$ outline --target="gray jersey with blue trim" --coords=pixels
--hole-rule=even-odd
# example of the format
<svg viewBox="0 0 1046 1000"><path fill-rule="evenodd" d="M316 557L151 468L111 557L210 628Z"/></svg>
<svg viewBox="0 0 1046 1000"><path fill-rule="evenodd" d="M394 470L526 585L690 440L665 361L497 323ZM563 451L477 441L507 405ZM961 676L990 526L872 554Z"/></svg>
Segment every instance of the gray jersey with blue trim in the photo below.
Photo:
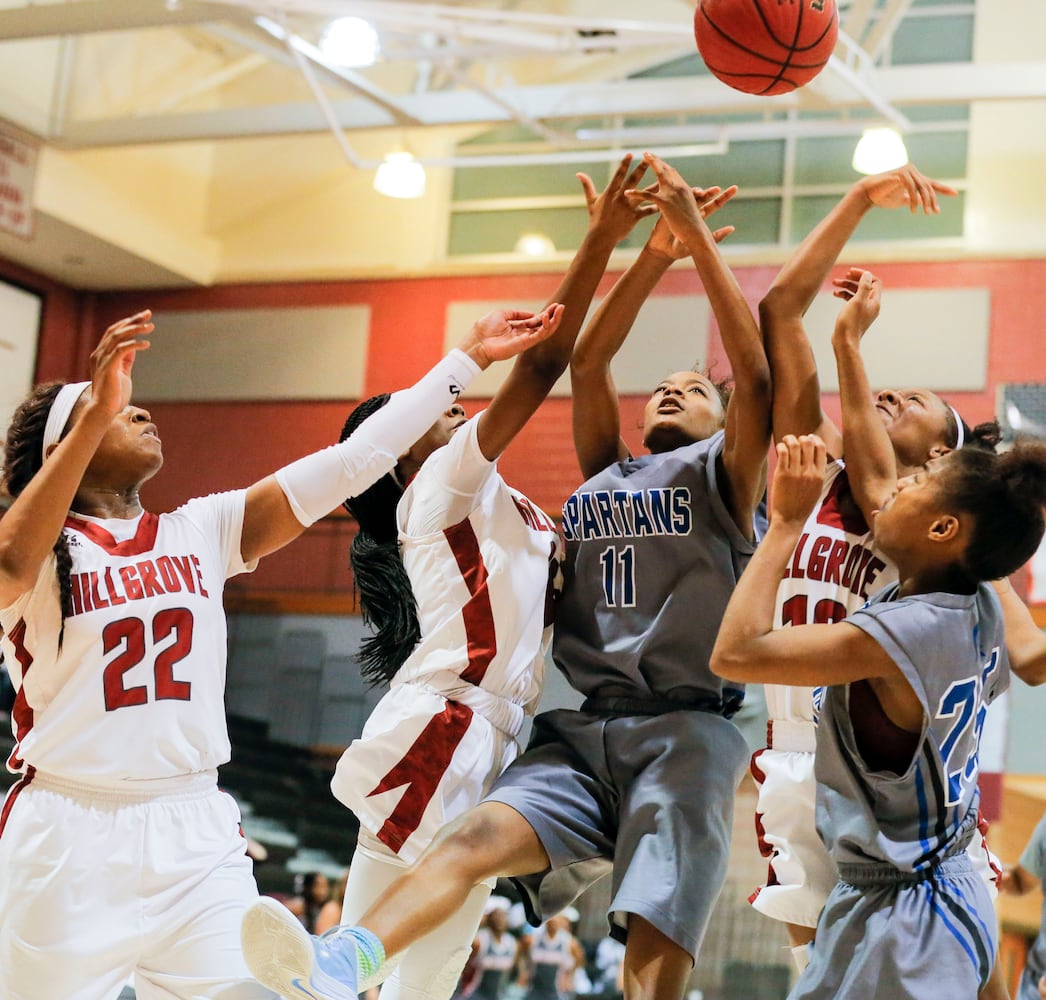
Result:
<svg viewBox="0 0 1046 1000"><path fill-rule="evenodd" d="M583 694L715 702L720 699L736 707L744 693L735 686L723 691L723 682L709 671L708 662L726 604L755 547L737 527L725 505L717 467L725 436L721 430L711 438L664 453L617 462L588 480L565 504L563 523L567 552L565 593L557 611L552 655L573 686ZM764 533L765 515L757 515L756 538Z"/></svg>
<svg viewBox="0 0 1046 1000"><path fill-rule="evenodd" d="M924 728L912 764L904 774L870 770L859 752L849 712L850 685L826 688L818 726L815 773L818 780L817 827L837 863L883 862L905 872L922 872L965 847L978 822L979 743L987 706L1010 685L1010 668L1005 646L1001 608L993 590L984 583L971 595L933 593L900 598L895 583L846 620L845 627L859 627L885 649L919 697L925 712Z"/></svg>

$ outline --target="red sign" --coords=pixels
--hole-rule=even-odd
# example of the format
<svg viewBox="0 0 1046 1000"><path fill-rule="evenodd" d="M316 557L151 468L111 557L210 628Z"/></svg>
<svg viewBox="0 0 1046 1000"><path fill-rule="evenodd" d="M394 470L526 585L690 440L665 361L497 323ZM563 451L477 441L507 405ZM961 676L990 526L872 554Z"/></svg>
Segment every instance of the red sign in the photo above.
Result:
<svg viewBox="0 0 1046 1000"><path fill-rule="evenodd" d="M33 236L33 221L32 198L36 167L37 153L36 148L0 129L0 230L28 240Z"/></svg>

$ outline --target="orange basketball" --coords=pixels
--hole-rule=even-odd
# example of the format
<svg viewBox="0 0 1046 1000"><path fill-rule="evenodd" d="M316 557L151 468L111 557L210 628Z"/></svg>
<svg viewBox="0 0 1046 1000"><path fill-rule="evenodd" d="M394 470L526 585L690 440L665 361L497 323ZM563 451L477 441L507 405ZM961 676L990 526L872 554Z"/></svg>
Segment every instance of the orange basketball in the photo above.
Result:
<svg viewBox="0 0 1046 1000"><path fill-rule="evenodd" d="M720 80L737 90L752 94L771 95L789 92L809 82L824 68L834 49L838 33L838 15L835 0L700 0L695 12L695 35L698 49L710 71Z"/></svg>

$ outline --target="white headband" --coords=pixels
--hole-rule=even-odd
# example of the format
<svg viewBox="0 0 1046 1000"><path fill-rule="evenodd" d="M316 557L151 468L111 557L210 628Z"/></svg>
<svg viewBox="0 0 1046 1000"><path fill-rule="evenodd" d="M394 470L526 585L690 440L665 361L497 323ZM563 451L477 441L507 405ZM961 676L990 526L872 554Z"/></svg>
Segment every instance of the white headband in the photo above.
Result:
<svg viewBox="0 0 1046 1000"><path fill-rule="evenodd" d="M955 407L948 405L957 425L957 437L955 446L955 450L961 449L965 442L964 424L962 419Z"/></svg>
<svg viewBox="0 0 1046 1000"><path fill-rule="evenodd" d="M65 384L59 391L50 409L46 423L42 444L42 460L46 460L49 448L59 442L74 407L86 389L93 384L89 381Z"/></svg>

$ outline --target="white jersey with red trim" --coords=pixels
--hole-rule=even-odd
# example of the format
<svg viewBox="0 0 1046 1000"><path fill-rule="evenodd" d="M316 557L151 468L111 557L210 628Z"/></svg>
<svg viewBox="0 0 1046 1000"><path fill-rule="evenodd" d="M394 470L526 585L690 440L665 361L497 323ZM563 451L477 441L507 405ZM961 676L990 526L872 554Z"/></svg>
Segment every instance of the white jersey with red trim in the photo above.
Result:
<svg viewBox="0 0 1046 1000"><path fill-rule="evenodd" d="M817 506L808 519L777 591L774 627L840 621L865 605L872 596L897 579L896 568L884 558L875 545L872 534L851 492L843 460L835 460L828 466ZM780 685L765 685L768 714L772 721L814 722L813 689Z"/></svg>
<svg viewBox="0 0 1046 1000"><path fill-rule="evenodd" d="M354 811L364 827L404 861L410 864L441 826L477 803L519 751L514 741L527 714L532 714L539 700L551 630L554 596L561 581L562 543L553 520L505 482L479 449L476 417L457 431L449 444L429 457L402 497L397 510L402 556L415 595L422 639L393 679L391 689L373 710L361 736L344 752L331 785L336 798Z"/></svg>
<svg viewBox="0 0 1046 1000"><path fill-rule="evenodd" d="M71 556L72 613L65 620L61 649L58 644L61 617L55 557L47 558L33 587L0 613L5 659L18 694L11 718L17 743L7 767L13 771L37 770L90 784L147 780L212 770L229 759L230 749L225 719L226 621L221 597L226 578L254 568L244 564L239 551L246 491L235 491L192 500L171 513L158 515L146 512L133 519L99 519L70 514L63 529Z"/></svg>

